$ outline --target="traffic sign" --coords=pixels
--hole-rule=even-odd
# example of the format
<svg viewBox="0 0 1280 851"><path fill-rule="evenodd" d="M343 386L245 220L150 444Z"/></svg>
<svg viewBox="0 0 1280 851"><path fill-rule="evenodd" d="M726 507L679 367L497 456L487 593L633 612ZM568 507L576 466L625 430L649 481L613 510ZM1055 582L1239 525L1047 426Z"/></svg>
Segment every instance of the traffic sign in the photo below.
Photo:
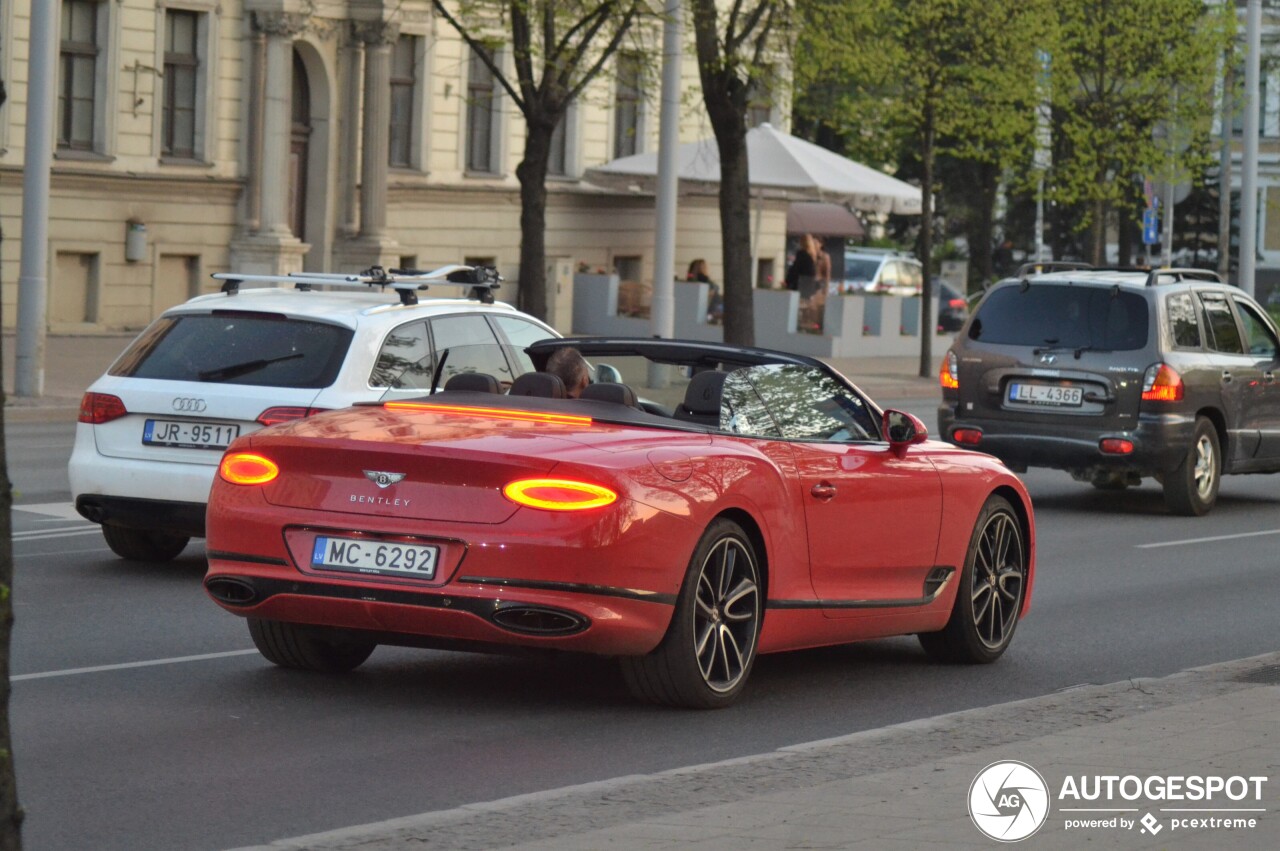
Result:
<svg viewBox="0 0 1280 851"><path fill-rule="evenodd" d="M1160 240L1159 231L1159 217L1155 209L1148 207L1143 212L1142 228L1143 232L1143 243L1146 245L1154 245L1159 244Z"/></svg>

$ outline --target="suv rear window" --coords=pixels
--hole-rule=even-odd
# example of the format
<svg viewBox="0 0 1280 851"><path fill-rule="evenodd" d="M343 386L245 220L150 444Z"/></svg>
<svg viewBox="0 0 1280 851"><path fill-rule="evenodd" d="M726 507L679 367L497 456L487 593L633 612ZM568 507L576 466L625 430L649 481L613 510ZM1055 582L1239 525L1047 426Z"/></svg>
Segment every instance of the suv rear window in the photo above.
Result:
<svg viewBox="0 0 1280 851"><path fill-rule="evenodd" d="M988 343L1120 351L1140 349L1146 345L1149 328L1147 301L1140 295L1106 287L1033 284L1025 288L1011 286L992 292L982 304L969 329L969 338Z"/></svg>
<svg viewBox="0 0 1280 851"><path fill-rule="evenodd" d="M295 388L323 388L332 384L343 362L354 332L349 329L326 323L288 319L281 315L219 310L211 314L186 314L161 317L139 336L108 371L113 376Z"/></svg>

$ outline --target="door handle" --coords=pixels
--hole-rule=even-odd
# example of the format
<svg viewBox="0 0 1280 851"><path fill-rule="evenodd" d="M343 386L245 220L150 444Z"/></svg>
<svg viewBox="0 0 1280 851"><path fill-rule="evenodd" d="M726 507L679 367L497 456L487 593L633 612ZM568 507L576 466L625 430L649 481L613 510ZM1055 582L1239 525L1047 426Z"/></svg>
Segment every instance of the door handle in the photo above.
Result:
<svg viewBox="0 0 1280 851"><path fill-rule="evenodd" d="M823 501L827 501L833 498L836 494L836 488L827 482L823 482L815 485L811 488L811 495L816 498Z"/></svg>
<svg viewBox="0 0 1280 851"><path fill-rule="evenodd" d="M1223 370L1222 375L1222 379L1223 383L1231 383L1233 379L1231 372L1227 370Z"/></svg>

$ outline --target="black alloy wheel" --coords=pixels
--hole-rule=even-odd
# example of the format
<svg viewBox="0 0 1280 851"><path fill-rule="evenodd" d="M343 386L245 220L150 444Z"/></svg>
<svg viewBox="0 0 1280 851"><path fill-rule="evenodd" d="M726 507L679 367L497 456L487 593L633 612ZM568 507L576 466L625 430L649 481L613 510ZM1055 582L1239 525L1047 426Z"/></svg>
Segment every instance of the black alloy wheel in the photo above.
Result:
<svg viewBox="0 0 1280 851"><path fill-rule="evenodd" d="M1008 501L994 494L987 501L979 515L971 538L950 619L940 632L919 634L919 641L930 656L944 662L973 664L993 662L1001 656L1012 640L1025 596L1028 565L1027 549L1019 519Z"/></svg>
<svg viewBox="0 0 1280 851"><path fill-rule="evenodd" d="M744 688L755 659L763 611L763 600L759 565L753 544L739 525L722 517L711 524L695 549L667 633L659 647L644 657L623 657L623 673L630 690L638 699L680 707L709 709L730 706Z"/></svg>

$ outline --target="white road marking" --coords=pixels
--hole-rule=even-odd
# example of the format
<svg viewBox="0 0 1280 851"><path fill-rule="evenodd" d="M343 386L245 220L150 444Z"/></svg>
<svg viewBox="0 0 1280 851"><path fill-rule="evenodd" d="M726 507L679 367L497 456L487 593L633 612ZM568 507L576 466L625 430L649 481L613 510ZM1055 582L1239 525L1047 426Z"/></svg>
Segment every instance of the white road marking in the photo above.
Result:
<svg viewBox="0 0 1280 851"><path fill-rule="evenodd" d="M85 520L75 509L72 502L56 502L37 504L15 505L13 509L25 512L40 514L59 519L77 521Z"/></svg>
<svg viewBox="0 0 1280 851"><path fill-rule="evenodd" d="M42 679L138 668L202 661L247 655L259 653L256 649L249 649L187 656L135 662L69 669L28 674L14 675L10 677L11 682L27 680Z"/></svg>
<svg viewBox="0 0 1280 851"><path fill-rule="evenodd" d="M1216 536L1134 545L1137 548L1156 548L1213 542L1245 538L1280 534L1280 529L1268 530Z"/></svg>
<svg viewBox="0 0 1280 851"><path fill-rule="evenodd" d="M15 541L37 540L68 537L100 532L100 528L96 525L84 525L84 526L29 530L13 533L11 538Z"/></svg>

